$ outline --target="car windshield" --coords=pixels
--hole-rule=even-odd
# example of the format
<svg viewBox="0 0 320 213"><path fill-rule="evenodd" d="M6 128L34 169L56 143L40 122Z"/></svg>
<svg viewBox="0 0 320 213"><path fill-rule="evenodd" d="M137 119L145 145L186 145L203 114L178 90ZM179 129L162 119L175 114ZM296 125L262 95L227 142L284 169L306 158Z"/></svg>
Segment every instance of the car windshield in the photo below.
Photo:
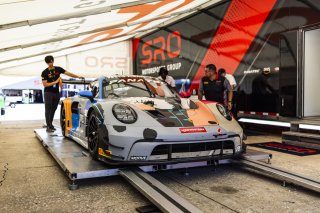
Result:
<svg viewBox="0 0 320 213"><path fill-rule="evenodd" d="M175 96L174 92L170 90L166 84L162 82L155 82L151 81L145 82L122 82L114 81L116 82L111 82L107 85L104 86L104 92L105 98L118 97L171 97L175 97Z"/></svg>

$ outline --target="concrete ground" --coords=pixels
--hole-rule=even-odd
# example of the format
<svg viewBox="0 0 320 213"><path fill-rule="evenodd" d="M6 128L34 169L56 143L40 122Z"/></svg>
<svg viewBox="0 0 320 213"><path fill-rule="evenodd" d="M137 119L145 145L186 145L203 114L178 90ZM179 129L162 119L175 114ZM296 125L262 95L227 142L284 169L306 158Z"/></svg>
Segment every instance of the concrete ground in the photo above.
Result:
<svg viewBox="0 0 320 213"><path fill-rule="evenodd" d="M40 120L44 120L45 118L45 109L44 104L16 104L16 108L12 108L8 106L5 107L5 115L1 116L0 117L0 122L3 121L19 121L24 120L24 121L28 120L29 121ZM55 119L59 119L60 117L60 105L59 105L56 111L55 115Z"/></svg>
<svg viewBox="0 0 320 213"><path fill-rule="evenodd" d="M320 161L320 155L300 156L292 155L270 150L262 149L250 146L248 147L251 149L253 149L270 153L273 155L272 164L273 165L278 167L284 169L294 172L306 175L316 179L320 179L320 170L316 163ZM281 142L281 138L279 136L275 135L261 135L257 134L255 135L249 136L247 140L246 139L246 144L265 142L270 142L272 141L277 142Z"/></svg>
<svg viewBox="0 0 320 213"><path fill-rule="evenodd" d="M0 212L128 212L136 212L135 208L151 203L120 177L104 178L81 182L79 190L71 191L67 187L69 182L66 176L34 135L33 129L41 127L43 121L26 121L20 122L12 121L0 122ZM319 212L320 206L320 195L294 186L282 187L280 182L244 171L233 165L221 165L215 170L211 167L190 169L190 176L183 176L181 170L156 172L153 176L205 212L313 212ZM270 151L274 157L272 161L273 165L320 179L318 163L320 159L320 155L302 157ZM259 136L249 136L247 143L266 141L279 141L279 136Z"/></svg>

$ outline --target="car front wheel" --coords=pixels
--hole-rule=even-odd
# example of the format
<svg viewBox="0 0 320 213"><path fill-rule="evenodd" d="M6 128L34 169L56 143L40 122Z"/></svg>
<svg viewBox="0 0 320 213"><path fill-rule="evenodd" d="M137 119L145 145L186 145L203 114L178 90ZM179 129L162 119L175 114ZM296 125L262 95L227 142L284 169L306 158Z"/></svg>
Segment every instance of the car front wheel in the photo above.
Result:
<svg viewBox="0 0 320 213"><path fill-rule="evenodd" d="M93 159L98 159L98 151L99 139L98 128L99 130L98 124L98 120L95 112L93 111L90 115L88 125L88 149L90 154Z"/></svg>
<svg viewBox="0 0 320 213"><path fill-rule="evenodd" d="M64 105L62 104L61 108L60 117L60 121L61 131L63 136L66 137L66 118Z"/></svg>

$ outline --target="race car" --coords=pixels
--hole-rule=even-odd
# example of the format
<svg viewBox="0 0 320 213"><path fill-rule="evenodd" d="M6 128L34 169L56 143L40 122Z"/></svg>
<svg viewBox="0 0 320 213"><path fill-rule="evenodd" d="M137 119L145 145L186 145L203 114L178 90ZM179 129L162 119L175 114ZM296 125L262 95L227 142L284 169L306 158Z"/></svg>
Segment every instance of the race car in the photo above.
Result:
<svg viewBox="0 0 320 213"><path fill-rule="evenodd" d="M116 76L111 78L101 77L90 83L90 90L80 91L77 96L67 98L62 102L60 120L62 132L64 136L72 139L88 150L93 159L99 160L112 165L130 165L165 164L194 161L207 161L224 158L230 158L240 155L244 149L243 136L243 131L238 123L221 104L208 101L200 101L183 98L164 82L156 78L144 76Z"/></svg>

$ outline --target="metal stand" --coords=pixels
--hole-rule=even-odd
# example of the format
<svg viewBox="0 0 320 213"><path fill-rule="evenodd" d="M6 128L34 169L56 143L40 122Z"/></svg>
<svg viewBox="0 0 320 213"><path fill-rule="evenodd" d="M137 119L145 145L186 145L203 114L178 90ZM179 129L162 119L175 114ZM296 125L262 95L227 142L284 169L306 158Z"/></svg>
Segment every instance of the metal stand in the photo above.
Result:
<svg viewBox="0 0 320 213"><path fill-rule="evenodd" d="M295 185L301 186L310 190L317 191L315 192L320 192L320 181L306 176L289 171L288 171L284 169L272 166L262 162L243 157L242 159L234 160L234 163L240 164L244 169L248 169L251 171L282 181L282 187L286 187L287 183L291 183Z"/></svg>
<svg viewBox="0 0 320 213"><path fill-rule="evenodd" d="M76 190L79 188L79 185L75 183L77 182L74 180L72 181L71 182L68 186L69 190L73 190L71 191Z"/></svg>
<svg viewBox="0 0 320 213"><path fill-rule="evenodd" d="M47 133L45 129L35 129L34 131L37 138L41 141L43 145L48 151L66 174L71 181L71 184L69 185L69 189L74 190L79 187L76 181L86 179L119 175L119 168L115 167L109 166L101 162L93 160L85 149L73 141L69 139L62 136L61 132L57 127L57 131L53 133ZM186 176L190 175L189 169L195 167L199 167L208 166L212 164L212 162L204 161L198 162L192 162L173 164L167 164L144 166L138 167L145 172L153 172L159 170L186 169L183 174ZM219 161L215 160L214 163L215 165L219 164ZM230 162L225 160L221 160L221 162L225 161Z"/></svg>
<svg viewBox="0 0 320 213"><path fill-rule="evenodd" d="M282 184L283 187L286 187L286 181L283 181Z"/></svg>
<svg viewBox="0 0 320 213"><path fill-rule="evenodd" d="M192 175L188 172L188 168L185 168L184 172L183 173L184 177L185 175L186 177Z"/></svg>
<svg viewBox="0 0 320 213"><path fill-rule="evenodd" d="M267 164L271 165L271 158L270 156L267 160Z"/></svg>

